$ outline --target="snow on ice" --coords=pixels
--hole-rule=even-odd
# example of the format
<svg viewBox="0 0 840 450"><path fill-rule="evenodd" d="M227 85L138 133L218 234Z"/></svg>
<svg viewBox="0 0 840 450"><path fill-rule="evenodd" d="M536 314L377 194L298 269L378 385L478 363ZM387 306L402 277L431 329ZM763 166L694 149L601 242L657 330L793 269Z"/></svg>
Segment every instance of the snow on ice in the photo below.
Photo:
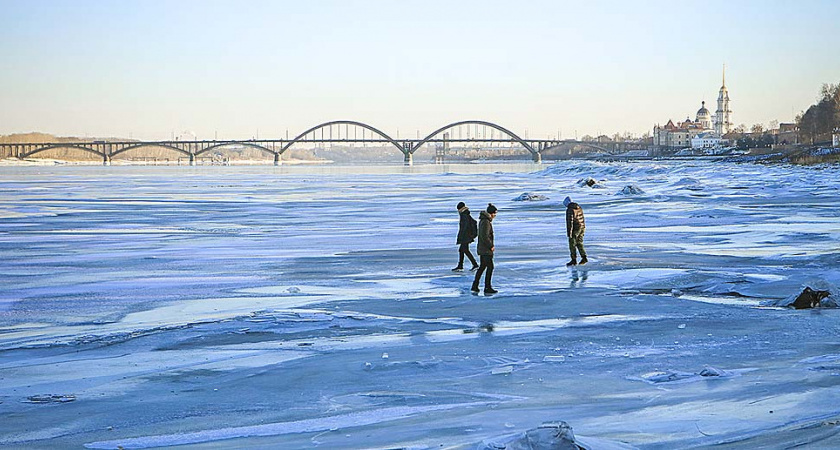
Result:
<svg viewBox="0 0 840 450"><path fill-rule="evenodd" d="M590 449L719 447L772 448L799 445L828 448L840 446L840 327L836 307L840 233L840 168L682 160L621 162L568 161L549 166L526 164L480 164L397 167L284 166L250 167L2 166L0 170L0 445L12 448L148 448L183 444L219 448L535 448L565 445ZM470 294L471 272L454 273L459 200L476 213L491 202L497 205L495 286L501 292L491 297ZM569 269L563 198L568 195L584 208L589 265ZM821 308L799 310L788 307L806 288L830 293L819 300ZM524 191L546 197L544 201L516 201Z"/></svg>

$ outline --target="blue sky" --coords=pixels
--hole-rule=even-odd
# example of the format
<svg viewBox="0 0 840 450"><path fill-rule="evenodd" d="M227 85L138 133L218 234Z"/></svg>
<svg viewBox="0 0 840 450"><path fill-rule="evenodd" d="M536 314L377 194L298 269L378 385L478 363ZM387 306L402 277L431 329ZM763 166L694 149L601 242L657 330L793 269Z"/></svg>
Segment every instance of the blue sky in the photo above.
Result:
<svg viewBox="0 0 840 450"><path fill-rule="evenodd" d="M555 1L158 1L0 1L0 134L40 131L66 135L113 136L158 139L189 129L202 138L231 138L278 137L333 119L361 120L392 134L421 135L449 122L470 119L489 120L534 138L620 132L643 133L657 123L693 116L703 100L714 106L721 80L721 66L725 63L736 125L787 121L814 101L822 83L840 83L840 26L840 1L579 2Z"/></svg>

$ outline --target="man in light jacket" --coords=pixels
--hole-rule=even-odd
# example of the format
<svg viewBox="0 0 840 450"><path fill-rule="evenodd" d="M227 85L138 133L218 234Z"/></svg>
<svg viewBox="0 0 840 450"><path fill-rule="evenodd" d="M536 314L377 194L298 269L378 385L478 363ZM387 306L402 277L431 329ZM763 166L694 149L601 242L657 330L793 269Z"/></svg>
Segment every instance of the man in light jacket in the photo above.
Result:
<svg viewBox="0 0 840 450"><path fill-rule="evenodd" d="M583 211L579 204L571 201L570 197L567 196L562 203L566 206L566 228L570 251L571 259L565 266L583 265L587 263L588 261L583 242L585 229L585 223ZM578 250L581 256L580 262L577 262L577 254Z"/></svg>

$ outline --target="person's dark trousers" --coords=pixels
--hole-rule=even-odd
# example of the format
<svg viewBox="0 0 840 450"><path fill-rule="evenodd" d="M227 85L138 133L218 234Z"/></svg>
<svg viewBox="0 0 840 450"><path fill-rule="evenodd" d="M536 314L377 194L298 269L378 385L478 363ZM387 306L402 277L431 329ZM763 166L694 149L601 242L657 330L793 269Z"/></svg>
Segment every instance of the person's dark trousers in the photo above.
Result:
<svg viewBox="0 0 840 450"><path fill-rule="evenodd" d="M464 256L466 255L474 267L478 265L476 260L470 251L468 242L467 244L461 244L459 248L459 259L458 268L463 268Z"/></svg>
<svg viewBox="0 0 840 450"><path fill-rule="evenodd" d="M569 245L570 253L572 261L576 261L577 253L579 252L582 259L586 261L587 257L585 250L583 241L584 239L584 231L576 231L569 238Z"/></svg>
<svg viewBox="0 0 840 450"><path fill-rule="evenodd" d="M494 270L493 255L480 255L480 265L476 273L473 284L472 289L474 290L478 290L479 282L483 272L484 272L486 268L485 282L485 290L489 288L492 289L492 282L491 282L493 270Z"/></svg>

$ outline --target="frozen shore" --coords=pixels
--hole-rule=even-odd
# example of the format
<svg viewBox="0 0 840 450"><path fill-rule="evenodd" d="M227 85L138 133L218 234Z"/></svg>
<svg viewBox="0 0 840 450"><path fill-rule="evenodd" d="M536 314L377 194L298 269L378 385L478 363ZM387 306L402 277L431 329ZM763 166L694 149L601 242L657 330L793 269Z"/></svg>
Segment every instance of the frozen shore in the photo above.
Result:
<svg viewBox="0 0 840 450"><path fill-rule="evenodd" d="M792 296L808 284L839 286L840 169L682 161L598 162L570 161L524 173L503 166L453 167L435 173L403 168L321 173L314 168L218 167L178 168L0 167L0 411L0 446L11 448L389 448L484 448L492 442L509 442L546 422L566 421L590 448L837 448L840 444L840 327L837 309L795 310L761 305ZM469 273L456 273L457 201L465 201L476 215L489 201L498 205L496 296L471 295ZM568 270L562 200L569 194L586 212L589 265ZM514 201L524 192L545 196L544 201ZM599 188L577 182L591 176Z"/></svg>

